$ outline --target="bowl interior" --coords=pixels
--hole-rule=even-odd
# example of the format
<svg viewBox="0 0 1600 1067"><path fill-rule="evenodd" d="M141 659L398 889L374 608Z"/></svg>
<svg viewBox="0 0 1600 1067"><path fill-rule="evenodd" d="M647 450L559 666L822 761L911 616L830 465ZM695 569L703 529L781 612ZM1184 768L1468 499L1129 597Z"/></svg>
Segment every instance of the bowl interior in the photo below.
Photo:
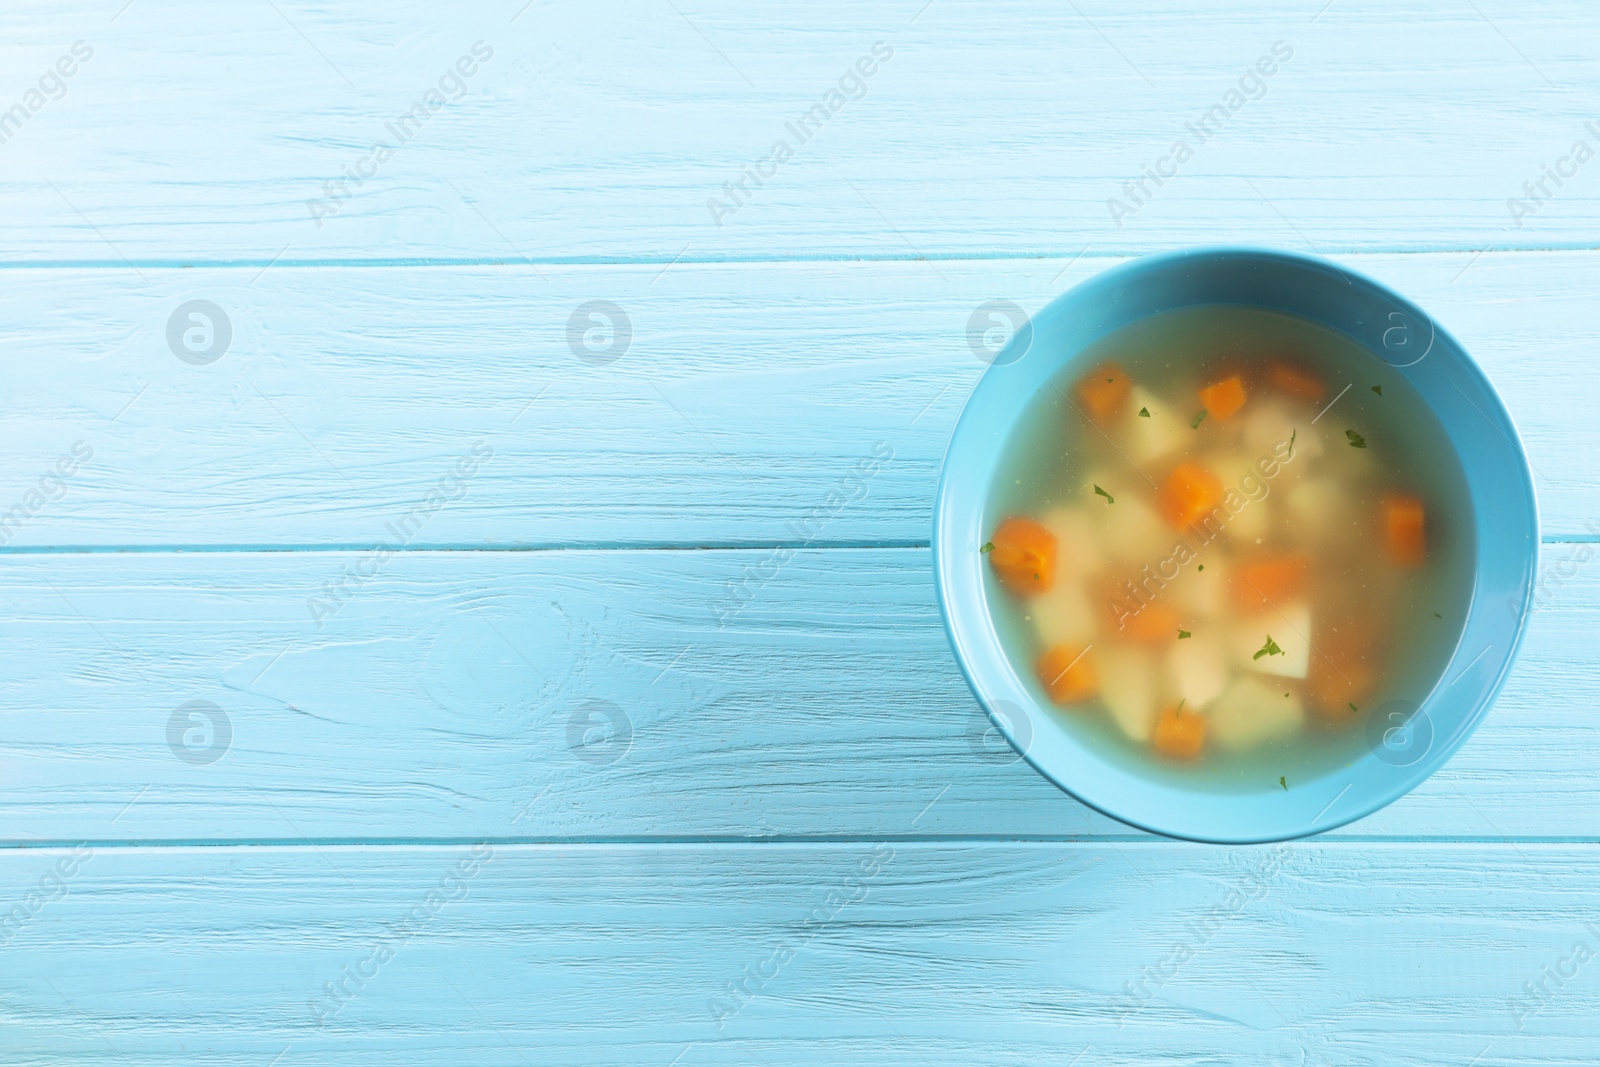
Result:
<svg viewBox="0 0 1600 1067"><path fill-rule="evenodd" d="M1110 269L1054 300L1012 337L974 389L948 445L935 506L933 546L938 601L958 662L979 700L1018 751L1041 773L1084 802L1124 822L1171 836L1222 843L1279 840L1319 832L1364 816L1404 794L1439 767L1474 729L1502 686L1524 629L1537 564L1538 524L1531 476L1516 430L1493 388L1464 350L1420 309L1369 279L1319 259L1265 250L1219 248L1148 257ZM987 601L982 554L986 500L1012 429L1034 397L1092 342L1132 322L1176 307L1234 303L1297 315L1341 332L1367 347L1405 377L1437 416L1465 475L1476 547L1470 606L1459 643L1438 680L1414 714L1367 721L1369 743L1360 759L1264 803L1262 795L1199 792L1136 774L1099 754L1060 721L1057 710L1039 704L1002 649Z"/></svg>

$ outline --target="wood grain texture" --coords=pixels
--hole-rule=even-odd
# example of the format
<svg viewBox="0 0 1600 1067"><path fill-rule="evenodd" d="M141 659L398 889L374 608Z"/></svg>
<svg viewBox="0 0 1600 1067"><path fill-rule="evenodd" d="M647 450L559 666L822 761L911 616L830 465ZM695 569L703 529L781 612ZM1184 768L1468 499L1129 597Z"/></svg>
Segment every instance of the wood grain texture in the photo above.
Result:
<svg viewBox="0 0 1600 1067"><path fill-rule="evenodd" d="M414 546L638 545L926 544L939 463L961 405L983 368L968 340L968 321L982 302L1008 298L1030 311L1117 260L1086 258L1070 266L1038 259L927 263L823 263L655 267L437 268L148 271L149 285L124 270L10 270L0 297L11 365L0 390L1 513L20 501L79 440L94 456L8 537L10 546L372 546L481 440L494 450L459 495L415 530ZM1600 252L1341 256L1341 261L1412 296L1468 347L1501 391L1531 453L1547 538L1595 537L1600 509L1600 431L1589 400L1600 388L1592 294L1600 287ZM167 321L183 303L213 300L231 320L232 344L216 362L201 367L179 360L167 344ZM596 366L573 355L566 324L588 300L613 301L631 320L631 342L616 362ZM859 500L830 506L842 479L875 450L892 450Z"/></svg>
<svg viewBox="0 0 1600 1067"><path fill-rule="evenodd" d="M1340 1L1330 8L1251 1L1202 10L1179 0L1063 5L965 0L789 1L780 5L502 2L464 10L409 0L382 5L143 3L89 12L33 0L5 5L7 106L79 39L94 56L0 148L0 190L9 208L0 257L14 261L183 262L489 257L505 260L1076 255L1086 245L1117 253L1227 240L1339 250L1594 247L1600 240L1600 194L1586 169L1517 229L1505 202L1589 133L1600 76L1587 50L1598 20L1586 0L1524 6ZM387 132L480 39L495 55L404 144ZM785 132L881 39L895 54L804 143ZM1280 40L1294 56L1204 142L1188 131ZM1119 229L1105 204L1185 137L1195 154ZM706 203L787 135L796 153L717 226ZM342 179L349 195L336 215L315 220L309 205ZM382 165L365 162L380 139L396 150ZM371 175L349 185L345 168Z"/></svg>
<svg viewBox="0 0 1600 1067"><path fill-rule="evenodd" d="M10 939L0 986L8 1064L385 1064L738 1064L1080 1064L1266 1063L1321 1065L1528 1065L1587 1061L1600 1005L1590 962L1573 964L1574 946L1600 944L1600 862L1591 848L1553 845L1294 844L1265 850L1152 844L861 844L750 847L522 846L345 849L330 853L269 848L26 850L0 854L0 900L23 899L58 862L71 872ZM1552 994L1527 1002L1523 983L1543 981Z"/></svg>
<svg viewBox="0 0 1600 1067"><path fill-rule="evenodd" d="M361 557L337 552L12 556L4 569L0 672L8 679L0 801L4 840L339 842L516 839L1050 836L1056 838L1140 835L1079 806L1022 763L990 728L955 667L933 602L927 550L808 550L783 563L767 551L407 553L386 563L317 628L306 602ZM1589 647L1600 620L1597 546L1546 546L1546 584L1520 661L1503 696L1464 750L1413 795L1337 833L1352 838L1595 838L1600 674ZM189 700L211 701L227 715L232 733L215 763L185 762L178 753L223 744L203 733L173 742L168 721ZM731 588L744 606L721 610Z"/></svg>
<svg viewBox="0 0 1600 1067"><path fill-rule="evenodd" d="M1599 373L1600 161L1533 198L1524 187L1600 131L1593 3L1329 3L890 0L311 4L14 0L0 15L0 1063L141 1065L736 1064L1538 1065L1592 1061L1600 1007L1590 953L1600 954L1600 729L1600 545ZM999 746L956 670L935 610L925 546L944 442L981 367L968 342L969 318L985 300L1010 299L1029 311L1127 255L1222 242L1324 252L1412 297L1467 346L1502 393L1532 455L1546 542L1538 610L1506 692L1462 752L1412 795L1339 833L1275 849L1194 847L1138 834L1073 802ZM878 41L894 52L776 172L729 190ZM215 363L184 362L167 339L173 313L193 299L218 304L233 336ZM1294 54L1202 144L1193 124L1279 41ZM595 300L623 309L629 344L613 363L583 359L584 308ZM1117 221L1108 208L1178 137L1196 153ZM482 41L458 97L430 110L425 95ZM831 497L862 457L888 453L860 500Z"/></svg>

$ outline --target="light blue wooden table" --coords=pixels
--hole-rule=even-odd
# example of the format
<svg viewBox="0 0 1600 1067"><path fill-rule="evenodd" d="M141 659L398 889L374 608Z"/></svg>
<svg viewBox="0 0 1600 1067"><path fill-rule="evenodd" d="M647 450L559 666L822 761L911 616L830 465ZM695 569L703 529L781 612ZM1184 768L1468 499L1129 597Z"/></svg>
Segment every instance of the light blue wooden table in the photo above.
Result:
<svg viewBox="0 0 1600 1067"><path fill-rule="evenodd" d="M1588 0L1292 3L612 0L491 4L11 0L0 15L0 594L0 1064L678 1064L1558 1064L1600 1061L1600 564L1600 250L1600 14ZM1322 252L1414 297L1474 352L1506 399L1537 467L1546 584L1512 683L1473 740L1416 794L1336 833L1275 848L1210 848L1152 838L1086 811L998 747L948 653L930 589L929 507L944 442L981 368L968 335L974 309L1004 299L1028 309L1129 255L1222 241Z"/></svg>

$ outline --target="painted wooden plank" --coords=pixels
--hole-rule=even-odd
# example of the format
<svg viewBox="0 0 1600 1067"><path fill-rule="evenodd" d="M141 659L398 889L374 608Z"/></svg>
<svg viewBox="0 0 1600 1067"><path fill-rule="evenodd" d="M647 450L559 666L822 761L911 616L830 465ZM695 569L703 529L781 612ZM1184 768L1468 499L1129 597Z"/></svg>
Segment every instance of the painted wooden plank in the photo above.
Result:
<svg viewBox="0 0 1600 1067"><path fill-rule="evenodd" d="M925 544L937 471L950 430L982 367L967 332L978 305L998 297L1032 310L1115 260L1087 258L1065 268L1053 260L570 268L315 269L150 271L148 287L123 270L8 270L0 298L8 367L0 399L0 514L25 513L0 532L10 546L93 545L372 546L404 525L413 545ZM1588 400L1600 386L1592 298L1600 283L1600 252L1342 256L1416 299L1475 353L1504 395L1533 455L1547 537L1593 536L1600 507L1600 429ZM193 300L211 300L227 318L229 346L205 366L178 358L168 340L169 321ZM614 303L629 321L626 346L579 313L591 300ZM465 460L475 468L422 523L402 520ZM176 350L201 360L185 346L220 343L184 311ZM836 495L852 471L877 463L865 490ZM595 364L585 342L618 346L614 362ZM493 458L471 458L480 441ZM73 463L75 445L93 455Z"/></svg>
<svg viewBox="0 0 1600 1067"><path fill-rule="evenodd" d="M419 258L777 258L851 256L1076 255L1084 246L1124 253L1223 239L1346 250L1596 246L1600 231L1594 164L1574 162L1574 141L1600 146L1594 102L1600 78L1583 43L1595 37L1596 12L1583 0L1538 4L1399 5L1367 0L1290 9L1258 0L1199 11L1177 0L1067 5L963 0L742 4L721 0L677 4L504 2L465 10L413 0L355 5L108 4L94 13L28 0L5 5L0 104L23 107L0 145L0 193L9 207L0 258L16 261L186 262ZM1509 198L1537 209L1515 226ZM1144 167L1172 175L1155 186ZM1114 219L1113 197L1133 211ZM1542 167L1568 174L1557 187Z"/></svg>
<svg viewBox="0 0 1600 1067"><path fill-rule="evenodd" d="M39 899L9 938L0 986L8 1063L229 1064L696 1064L1247 1063L1431 1065L1576 1063L1591 1058L1599 999L1592 971L1600 937L1600 860L1587 845L1304 844L1228 850L1163 844L932 844L863 842L806 846L506 846L21 850L0 855L1 901Z"/></svg>
<svg viewBox="0 0 1600 1067"><path fill-rule="evenodd" d="M1128 836L1134 831L1088 811L1045 782L994 735L957 672L934 607L926 549L798 551L566 551L523 553L409 552L384 561L334 552L18 555L4 560L0 676L8 679L0 724L0 838L14 841L381 841L839 836ZM1600 756L1600 670L1591 649L1600 614L1600 568L1593 545L1547 546L1546 582L1521 661L1498 705L1458 756L1414 795L1338 833L1358 837L1593 837ZM324 583L352 573L342 602L316 626L307 602L326 595Z"/></svg>

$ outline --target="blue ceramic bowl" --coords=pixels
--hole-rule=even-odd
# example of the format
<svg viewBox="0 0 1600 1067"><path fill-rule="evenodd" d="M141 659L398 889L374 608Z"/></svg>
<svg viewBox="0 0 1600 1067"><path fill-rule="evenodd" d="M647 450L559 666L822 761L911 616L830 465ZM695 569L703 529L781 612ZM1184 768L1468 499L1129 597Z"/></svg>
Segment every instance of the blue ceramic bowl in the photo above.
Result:
<svg viewBox="0 0 1600 1067"><path fill-rule="evenodd" d="M936 587L943 620L962 671L997 727L1039 772L1081 801L1116 819L1164 835L1208 842L1239 843L1281 840L1321 832L1370 814L1416 787L1451 756L1481 720L1505 681L1524 631L1535 579L1539 538L1536 505L1529 467L1512 421L1486 377L1458 343L1413 304L1369 279L1314 257L1247 248L1220 248L1151 256L1111 268L1057 298L1015 332L982 377L965 406L945 456L934 512L933 545ZM1448 665L1418 709L1388 710L1367 722L1369 744L1355 762L1263 802L1263 795L1201 792L1143 777L1103 756L1071 731L1037 693L1033 680L1018 677L1000 644L992 619L980 545L999 517L984 512L1008 436L1029 402L1091 343L1129 323L1176 307L1235 303L1298 315L1344 333L1399 370L1431 407L1456 452L1468 486L1476 547L1474 587L1462 634Z"/></svg>

